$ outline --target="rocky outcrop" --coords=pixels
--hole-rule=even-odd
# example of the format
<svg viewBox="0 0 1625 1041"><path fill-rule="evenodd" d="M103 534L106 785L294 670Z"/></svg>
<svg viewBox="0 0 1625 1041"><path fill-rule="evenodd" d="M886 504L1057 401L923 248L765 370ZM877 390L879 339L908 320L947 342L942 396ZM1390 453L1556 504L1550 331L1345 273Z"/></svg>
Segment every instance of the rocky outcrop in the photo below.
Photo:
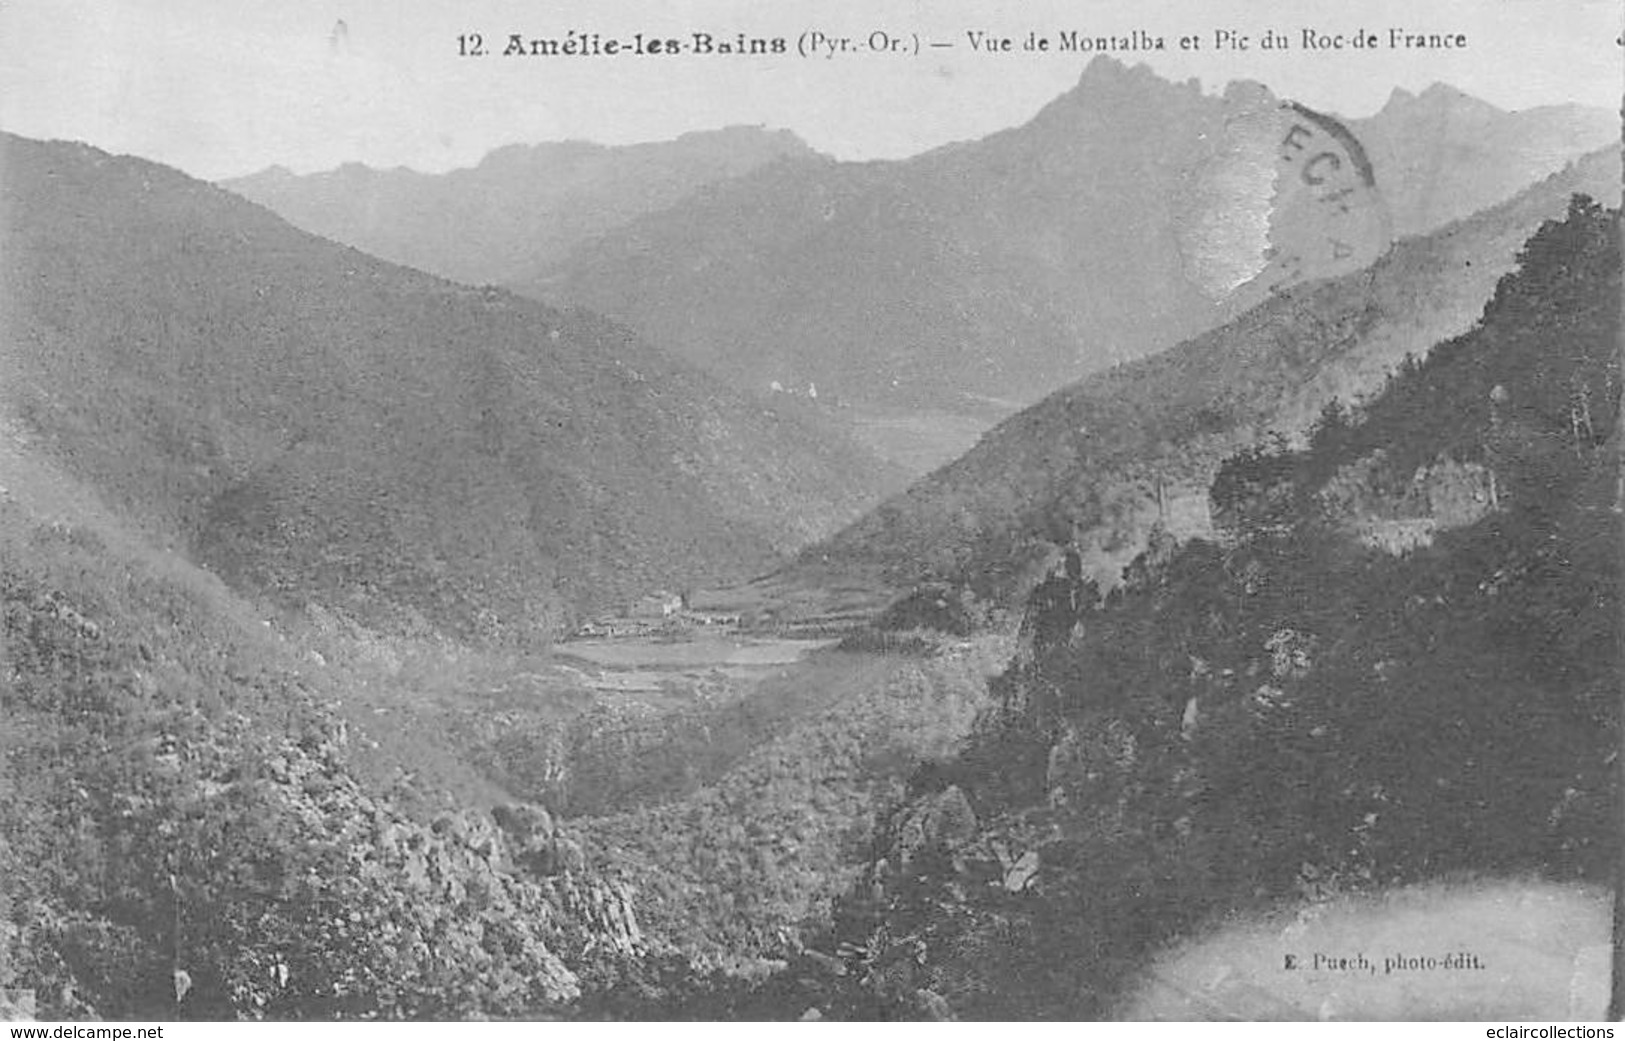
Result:
<svg viewBox="0 0 1625 1041"><path fill-rule="evenodd" d="M894 848L897 861L905 865L925 851L951 853L976 837L978 824L976 815L963 791L955 785L915 803L899 824Z"/></svg>
<svg viewBox="0 0 1625 1041"><path fill-rule="evenodd" d="M1396 475L1386 452L1380 449L1340 470L1319 494L1321 505L1365 545L1397 555L1430 545L1438 532L1469 526L1497 508L1498 495L1493 471L1480 463L1460 461L1442 456L1414 470L1407 479L1402 472Z"/></svg>

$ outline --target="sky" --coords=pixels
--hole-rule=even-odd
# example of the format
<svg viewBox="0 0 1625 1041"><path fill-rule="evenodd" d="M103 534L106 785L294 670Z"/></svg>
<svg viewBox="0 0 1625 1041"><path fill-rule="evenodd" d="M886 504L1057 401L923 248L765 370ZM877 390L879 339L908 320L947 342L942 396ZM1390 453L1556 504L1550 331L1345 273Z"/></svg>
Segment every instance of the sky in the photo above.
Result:
<svg viewBox="0 0 1625 1041"><path fill-rule="evenodd" d="M470 164L500 145L577 138L612 144L668 139L686 131L738 124L788 128L822 151L846 159L896 158L1019 124L1075 83L1090 55L1022 51L1027 33L1125 36L1137 29L1165 39L1165 52L1115 51L1125 64L1145 63L1169 80L1196 77L1213 93L1233 79L1258 80L1281 96L1351 118L1374 113L1397 87L1415 92L1442 81L1508 110L1570 101L1618 109L1625 86L1619 0L1140 0L847 1L791 4L741 0L282 0L0 0L0 129L33 137L79 139L109 151L141 155L214 180L279 164L303 173L351 162L439 171ZM459 37L479 34L496 50L509 36L562 36L572 29L616 38L743 34L786 38L792 53L781 56L663 55L606 58L459 56ZM1362 28L1385 38L1392 27L1411 33L1465 33L1464 50L1360 49L1305 51L1303 29L1349 37ZM793 54L804 33L851 39L855 54L806 58ZM966 41L970 31L1015 38L1013 53L974 53ZM874 33L922 43L920 54L865 50ZM1249 37L1249 49L1215 49L1215 34L1224 28ZM1266 28L1287 34L1289 50L1263 50L1258 44ZM1197 50L1180 49L1186 35L1199 40Z"/></svg>

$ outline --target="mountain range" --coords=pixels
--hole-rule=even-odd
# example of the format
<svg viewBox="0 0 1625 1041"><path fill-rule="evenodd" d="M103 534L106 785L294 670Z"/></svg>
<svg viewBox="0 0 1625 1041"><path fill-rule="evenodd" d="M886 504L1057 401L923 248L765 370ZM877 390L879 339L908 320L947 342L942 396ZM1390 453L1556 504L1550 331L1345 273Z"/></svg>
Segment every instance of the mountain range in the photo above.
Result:
<svg viewBox="0 0 1625 1041"><path fill-rule="evenodd" d="M1594 152L1496 206L1423 236L1404 240L1369 270L1290 288L1228 323L1162 353L1095 374L1056 392L987 433L972 451L926 477L826 542L803 551L800 566L822 574L825 568L882 574L899 587L926 580L955 580L999 595L1020 591L1050 560L1055 546L1075 541L1083 546L1098 580L1110 585L1156 524L1180 538L1211 534L1206 491L1222 458L1273 430L1289 436L1304 432L1332 398L1349 405L1376 391L1396 364L1469 327L1526 238L1544 221L1561 215L1572 193L1586 193L1611 205L1620 200L1621 160L1617 147Z"/></svg>
<svg viewBox="0 0 1625 1041"><path fill-rule="evenodd" d="M651 146L515 146L455 174L272 171L224 188L86 145L0 136L0 1002L35 987L42 1019L1083 1018L1128 1014L1143 983L1158 1007L1247 1018L1357 1015L1279 971L1279 925L1443 880L1499 878L1546 917L1548 958L1515 987L1378 989L1391 1015L1589 1013L1610 882L1619 876L1619 211L1621 164L1614 114L1567 107L1506 114L1444 87L1395 96L1370 119L1337 121L1242 82L1213 95L1104 58L1025 126L897 162L837 163L784 133L736 128ZM1273 283L1284 244L1347 198L1371 258ZM1217 957L1225 973L1166 956L1258 911L1273 938L1258 958ZM584 614L688 591L683 613L558 643ZM908 440L918 470L1002 415L968 452L913 482L849 438ZM1283 180L1300 119L1351 193ZM1499 969L1530 954L1490 935L1477 952ZM1527 893L1565 891L1561 919Z"/></svg>
<svg viewBox="0 0 1625 1041"><path fill-rule="evenodd" d="M261 207L163 166L78 145L6 137L0 141L0 231L5 243L0 292L7 304L0 400L30 449L91 486L159 542L212 567L233 585L295 608L309 601L381 624L495 638L544 639L576 614L657 587L746 575L857 514L897 477L793 400L767 407L727 390L606 320L424 275L300 231Z"/></svg>
<svg viewBox="0 0 1625 1041"><path fill-rule="evenodd" d="M740 126L687 134L668 142L612 147L581 141L506 146L489 153L477 166L436 175L400 168L378 171L354 162L326 172L298 175L280 166L221 182L221 186L273 210L296 226L391 261L468 284L512 283L533 269L562 260L574 246L644 214L663 209L704 186L780 160L813 158L815 153L790 132Z"/></svg>
<svg viewBox="0 0 1625 1041"><path fill-rule="evenodd" d="M654 341L744 386L817 387L822 396L873 407L970 411L987 399L1024 404L1095 370L1161 350L1236 314L1241 307L1193 273L1188 228L1235 201L1203 195L1219 142L1274 98L1263 87L1238 82L1217 96L1102 57L1088 64L1077 85L1021 126L898 162L842 163L812 159L781 163L708 187L687 200L581 245L569 257L516 288L542 298L575 302L627 322ZM1437 86L1412 99L1398 94L1377 115L1346 124L1367 147L1377 193L1397 236L1419 234L1494 203L1619 136L1614 113L1571 106L1507 114L1450 89Z"/></svg>
<svg viewBox="0 0 1625 1041"><path fill-rule="evenodd" d="M742 127L614 150L574 143L500 149L475 168L436 176L355 166L299 177L274 169L223 185L270 207L300 227L449 278L505 285L533 298L596 310L738 387L810 397L889 459L921 474L968 449L975 432L1081 376L1164 349L1238 315L1263 295L1234 288L1261 267L1237 210L1252 207L1267 224L1271 173L1233 165L1276 141L1258 139L1257 115L1284 106L1264 86L1238 81L1216 95L1101 55L1085 67L1078 83L1020 126L897 161L839 162L814 152L789 134ZM1414 96L1399 90L1370 117L1342 120L1370 164L1385 235L1403 239L1466 217L1618 137L1615 114L1570 104L1507 113L1442 84ZM1201 238L1215 234L1232 256L1214 258Z"/></svg>

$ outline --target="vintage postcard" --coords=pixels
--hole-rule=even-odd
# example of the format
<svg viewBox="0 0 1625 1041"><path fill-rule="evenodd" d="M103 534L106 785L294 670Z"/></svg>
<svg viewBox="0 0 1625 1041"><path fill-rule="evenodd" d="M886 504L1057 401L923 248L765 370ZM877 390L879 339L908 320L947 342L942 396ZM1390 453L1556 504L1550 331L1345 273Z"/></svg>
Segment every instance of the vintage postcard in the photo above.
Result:
<svg viewBox="0 0 1625 1041"><path fill-rule="evenodd" d="M413 0L9 0L0 19L0 1018L48 1021L1472 1021L1497 1038L1609 1038L1621 1006L1621 370L1621 8L1610 0L841 2Z"/></svg>

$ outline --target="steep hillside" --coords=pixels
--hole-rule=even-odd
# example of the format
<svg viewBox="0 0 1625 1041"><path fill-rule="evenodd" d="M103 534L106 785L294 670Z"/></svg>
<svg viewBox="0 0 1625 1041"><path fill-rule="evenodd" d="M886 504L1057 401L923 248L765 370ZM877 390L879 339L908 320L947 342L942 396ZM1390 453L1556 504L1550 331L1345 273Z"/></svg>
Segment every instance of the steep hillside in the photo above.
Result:
<svg viewBox="0 0 1625 1041"><path fill-rule="evenodd" d="M339 713L350 678L302 656L214 576L145 543L98 503L94 491L18 449L10 428L0 451L0 843L0 988L30 990L41 1020L398 1019L546 1015L574 1001L604 960L636 955L641 942L624 885L584 867L577 840L533 809L497 815L445 808L426 819L357 766L368 738Z"/></svg>
<svg viewBox="0 0 1625 1041"><path fill-rule="evenodd" d="M876 814L897 798L918 757L946 755L987 702L986 675L1010 653L1007 639L931 659L831 652L779 674L748 698L667 691L665 711L592 699L551 656L463 649L438 641L271 625L213 574L143 541L87 486L40 457L12 423L0 422L0 817L0 988L34 988L40 1019L453 1019L678 1015L684 1002L768 970L826 917L830 901L848 885Z"/></svg>
<svg viewBox="0 0 1625 1041"><path fill-rule="evenodd" d="M1601 1016L1609 959L1574 949L1572 933L1595 945L1608 935L1608 892L1620 872L1621 594L1620 215L1577 195L1564 216L1538 228L1472 330L1406 367L1353 416L1328 412L1303 450L1265 443L1231 457L1210 490L1222 527L1217 540L1157 541L1106 597L1077 575L1054 577L1030 599L1022 647L996 687L1001 699L965 753L920 775L838 918L847 979L874 1000L868 1012L984 1018L1093 1018L1134 1011L1121 1002L1144 982L1187 1017L1259 1019ZM1380 926L1336 923L1355 912L1441 960L1460 943L1489 963L1388 980L1383 988L1345 986L1334 973L1282 972L1282 953L1356 946ZM1166 944L1246 922L1275 923L1270 956L1186 965L1150 964ZM1361 538L1374 510L1430 521L1426 537L1401 548ZM1521 907L1546 906L1570 925L1505 945ZM1460 504L1463 472L1481 493Z"/></svg>
<svg viewBox="0 0 1625 1041"><path fill-rule="evenodd" d="M924 657L835 654L788 682L808 704L726 771L687 792L632 810L571 822L593 862L627 881L634 891L633 906L651 954L667 955L644 963L645 992L614 990L595 997L615 1013L665 1018L677 1013L675 1002L701 994L709 971L757 978L780 960L796 955L810 936L828 927L831 904L856 878L879 816L905 794L905 781L920 761L950 756L989 703L987 677L1009 650L1009 640L985 639L981 644ZM706 764L681 743L637 751L642 770L659 763L671 774L700 772Z"/></svg>
<svg viewBox="0 0 1625 1041"><path fill-rule="evenodd" d="M579 141L507 147L492 152L475 167L434 175L404 169L376 170L356 164L301 177L277 166L250 176L221 182L221 186L271 209L296 226L382 258L470 284L515 282L566 255L573 246L641 215L662 209L707 184L741 175L778 159L811 159L813 151L789 132L734 126L720 131L690 133L668 142L609 147Z"/></svg>
<svg viewBox="0 0 1625 1041"><path fill-rule="evenodd" d="M1053 558L1053 547L1076 539L1095 578L1109 584L1158 522L1181 538L1211 533L1206 491L1222 458L1271 429L1301 433L1334 396L1349 402L1376 389L1399 361L1469 327L1522 243L1542 221L1561 214L1571 191L1617 202L1621 175L1617 148L1587 157L1506 203L1419 239L1402 242L1367 272L1291 288L1225 325L1160 354L1082 380L998 426L967 455L922 480L833 538L802 553L803 566L883 571L897 586L928 579L957 580L1002 597L1026 587Z"/></svg>
<svg viewBox="0 0 1625 1041"><path fill-rule="evenodd" d="M0 403L35 448L87 481L167 544L216 570L232 584L296 608L312 601L372 624L522 642L547 636L571 613L652 587L746 575L851 517L885 485L884 468L787 401L770 410L712 383L595 315L554 311L496 290L471 290L380 261L298 231L263 209L164 167L75 145L7 137L0 141L0 234L5 241L0 291L7 304L0 360Z"/></svg>
<svg viewBox="0 0 1625 1041"><path fill-rule="evenodd" d="M747 386L816 387L820 396L874 408L971 412L975 402L1027 403L1087 373L1164 348L1229 317L1227 294L1237 281L1192 268L1212 263L1204 235L1232 235L1239 208L1267 225L1278 131L1247 135L1250 122L1279 108L1279 102L1257 85L1234 83L1219 97L1101 56L1088 65L1076 87L1049 104L1025 125L899 162L778 164L712 188L582 246L563 264L516 288L548 300L570 300L627 322L650 339ZM1392 208L1403 231L1420 231L1500 199L1612 138L1612 115L1548 111L1457 118L1434 104L1436 94L1413 110L1397 103L1370 124L1382 139L1369 206ZM1228 252L1261 253L1264 244L1237 240ZM1220 258L1246 278L1246 256Z"/></svg>

